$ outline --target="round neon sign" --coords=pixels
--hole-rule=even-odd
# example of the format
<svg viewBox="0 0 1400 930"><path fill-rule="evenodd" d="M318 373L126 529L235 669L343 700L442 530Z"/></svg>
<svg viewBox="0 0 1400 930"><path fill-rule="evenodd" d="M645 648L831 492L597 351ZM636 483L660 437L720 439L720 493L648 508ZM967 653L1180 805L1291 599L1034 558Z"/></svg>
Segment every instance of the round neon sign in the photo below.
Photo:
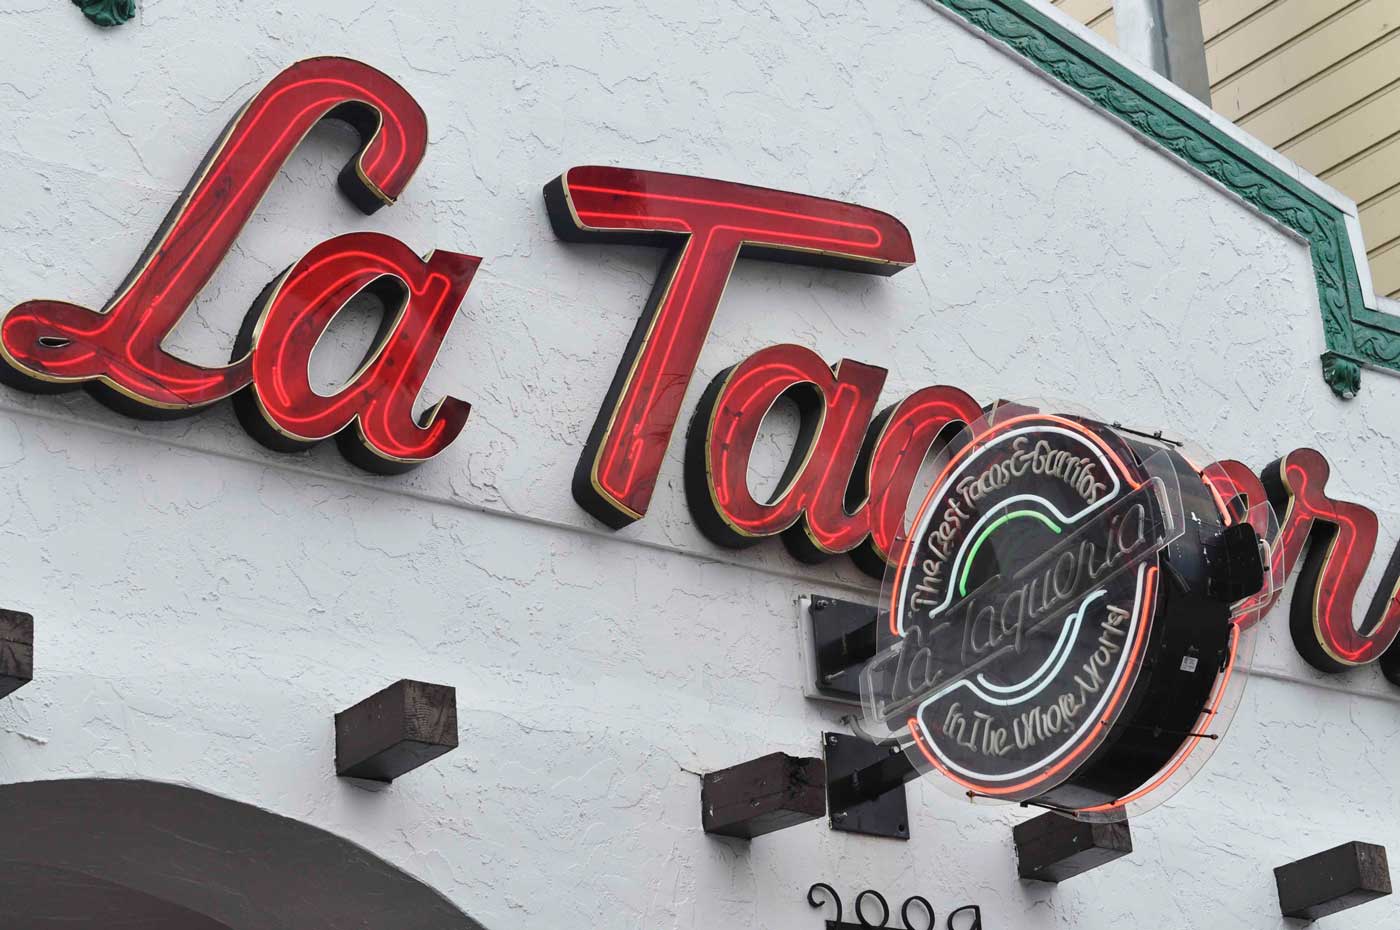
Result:
<svg viewBox="0 0 1400 930"><path fill-rule="evenodd" d="M1027 801L1083 816L1125 816L1130 803L1170 780L1215 721L1235 665L1241 659L1238 605L1266 583L1257 534L1177 448L1138 440L1091 420L1004 409L970 428L942 460L932 488L917 509L888 582L884 646L862 675L867 720L897 736L911 758L970 798Z"/></svg>

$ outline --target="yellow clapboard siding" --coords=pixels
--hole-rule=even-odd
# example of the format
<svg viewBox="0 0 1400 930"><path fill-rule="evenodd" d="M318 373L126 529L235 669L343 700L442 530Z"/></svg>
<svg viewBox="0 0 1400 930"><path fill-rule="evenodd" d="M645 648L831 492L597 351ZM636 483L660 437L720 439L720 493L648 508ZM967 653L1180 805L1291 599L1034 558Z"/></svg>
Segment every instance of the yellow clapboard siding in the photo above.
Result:
<svg viewBox="0 0 1400 930"><path fill-rule="evenodd" d="M1255 68L1247 71L1212 93L1218 111L1239 121L1239 125L1269 145L1277 145L1322 122L1349 103L1365 98L1400 77L1400 31L1391 26L1389 33L1355 29L1342 32L1329 27ZM1371 47L1343 61L1343 57L1371 41ZM1269 106L1259 109L1271 97L1278 97ZM1348 17L1331 25L1340 28ZM1384 38L1375 42L1377 33ZM1238 117L1256 110L1251 116Z"/></svg>
<svg viewBox="0 0 1400 930"><path fill-rule="evenodd" d="M1314 174L1324 174L1354 155L1392 135L1400 125L1400 81L1359 106L1279 148L1280 152Z"/></svg>
<svg viewBox="0 0 1400 930"><path fill-rule="evenodd" d="M1324 180L1361 204L1400 182L1400 127L1396 127L1397 132L1368 151L1361 152L1350 161L1322 176Z"/></svg>
<svg viewBox="0 0 1400 930"><path fill-rule="evenodd" d="M1370 266L1376 293L1382 296L1400 297L1400 242L1388 248L1380 250L1370 256Z"/></svg>
<svg viewBox="0 0 1400 930"><path fill-rule="evenodd" d="M1110 14L1101 18L1098 22L1092 25L1091 28L1108 42L1116 44L1117 40L1116 23L1116 19L1114 15Z"/></svg>
<svg viewBox="0 0 1400 930"><path fill-rule="evenodd" d="M1201 24L1205 41L1209 42L1221 33L1280 0L1202 0L1200 7Z"/></svg>
<svg viewBox="0 0 1400 930"><path fill-rule="evenodd" d="M1359 213L1363 234L1363 239L1369 248L1377 249L1387 246L1394 240L1400 239L1400 188L1377 200Z"/></svg>
<svg viewBox="0 0 1400 930"><path fill-rule="evenodd" d="M1400 0L1201 0L1200 7L1214 109L1358 202L1363 240L1367 247L1377 294L1400 298Z"/></svg>
<svg viewBox="0 0 1400 930"><path fill-rule="evenodd" d="M1113 8L1113 0L1062 0L1057 4L1064 13L1082 23L1087 24L1107 12L1111 12Z"/></svg>
<svg viewBox="0 0 1400 930"><path fill-rule="evenodd" d="M1206 51L1207 68L1212 84L1218 84L1270 55L1324 21L1347 8L1358 0L1281 0L1244 26L1231 31L1208 44ZM1393 3L1393 0L1379 0L1380 3Z"/></svg>

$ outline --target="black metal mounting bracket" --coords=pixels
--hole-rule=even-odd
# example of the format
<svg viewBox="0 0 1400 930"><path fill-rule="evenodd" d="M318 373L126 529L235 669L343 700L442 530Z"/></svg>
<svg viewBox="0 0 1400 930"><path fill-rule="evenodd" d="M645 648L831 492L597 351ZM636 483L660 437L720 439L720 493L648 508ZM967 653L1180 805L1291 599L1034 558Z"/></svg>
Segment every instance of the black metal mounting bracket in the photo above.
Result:
<svg viewBox="0 0 1400 930"><path fill-rule="evenodd" d="M877 625L880 615L878 609L869 605L818 595L810 595L799 600L805 610L803 644L810 681L804 683L807 696L846 703L859 704L861 699L859 677L862 668L877 652Z"/></svg>
<svg viewBox="0 0 1400 930"><path fill-rule="evenodd" d="M852 735L828 732L823 734L823 746L826 766L828 808L831 828L839 831L904 840L910 836L908 812L904 785L919 774L899 746L878 745Z"/></svg>

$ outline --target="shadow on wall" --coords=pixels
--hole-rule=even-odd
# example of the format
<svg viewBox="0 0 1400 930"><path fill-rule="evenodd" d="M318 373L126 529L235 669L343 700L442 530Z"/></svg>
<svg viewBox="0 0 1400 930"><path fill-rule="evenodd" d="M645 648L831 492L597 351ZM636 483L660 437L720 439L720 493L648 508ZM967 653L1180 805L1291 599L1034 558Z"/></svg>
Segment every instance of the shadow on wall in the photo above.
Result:
<svg viewBox="0 0 1400 930"><path fill-rule="evenodd" d="M96 930L341 930L484 930L434 890L354 844L315 827L193 789L144 781L112 780L70 780L0 786L0 930Z"/></svg>

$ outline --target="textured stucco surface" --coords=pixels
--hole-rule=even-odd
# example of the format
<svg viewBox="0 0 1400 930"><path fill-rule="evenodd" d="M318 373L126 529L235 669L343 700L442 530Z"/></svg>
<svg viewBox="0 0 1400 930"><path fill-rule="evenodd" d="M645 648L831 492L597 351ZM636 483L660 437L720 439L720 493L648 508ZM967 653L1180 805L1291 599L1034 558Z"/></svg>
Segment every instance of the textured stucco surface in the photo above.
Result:
<svg viewBox="0 0 1400 930"><path fill-rule="evenodd" d="M1400 695L1372 669L1330 678L1303 666L1277 610L1259 638L1257 669L1232 732L1203 774L1165 808L1134 822L1134 855L1056 889L1016 881L1009 828L1020 812L961 807L929 783L910 786L913 841L903 844L835 834L816 822L744 845L701 834L698 774L776 750L809 755L843 712L802 698L794 599L805 592L874 596L874 586L844 561L803 567L775 543L735 554L706 543L685 510L675 441L646 519L616 534L590 520L568 494L573 464L659 263L656 251L562 245L546 224L539 187L571 164L604 163L700 174L856 201L896 213L912 230L920 262L891 280L743 262L729 287L685 408L714 373L768 344L784 341L890 368L889 401L927 383L954 383L980 398L1066 398L1106 417L1187 436L1258 467L1297 445L1322 448L1334 464L1334 491L1380 510L1387 551L1400 527L1395 426L1400 380L1373 374L1355 403L1335 401L1317 372L1322 335L1308 255L1301 243L954 22L916 1L775 3L481 2L239 4L145 0L138 21L101 34L58 0L0 0L6 52L0 79L0 163L8 182L0 223L0 306L40 295L99 305L123 277L216 134L247 97L288 62L314 54L350 54L395 75L425 106L433 131L428 157L400 203L367 220L333 191L348 138L333 128L312 134L169 346L209 364L224 358L248 303L271 277L318 241L356 228L390 232L417 249L450 248L486 259L428 385L474 404L468 429L446 454L405 478L366 477L327 449L280 457L249 440L227 406L174 424L125 421L80 394L42 399L0 388L0 604L37 615L38 680L0 704L0 782L108 775L181 782L298 818L353 840L432 885L488 927L802 928L820 925L802 898L811 882L930 898L941 912L975 901L993 928L1279 927L1271 867L1354 838L1400 847L1395 811ZM378 794L334 778L332 714L402 676L457 686L462 747ZM347 325L317 361L325 377L345 368L362 333ZM1398 907L1385 901L1327 920L1328 928L1393 924Z"/></svg>

